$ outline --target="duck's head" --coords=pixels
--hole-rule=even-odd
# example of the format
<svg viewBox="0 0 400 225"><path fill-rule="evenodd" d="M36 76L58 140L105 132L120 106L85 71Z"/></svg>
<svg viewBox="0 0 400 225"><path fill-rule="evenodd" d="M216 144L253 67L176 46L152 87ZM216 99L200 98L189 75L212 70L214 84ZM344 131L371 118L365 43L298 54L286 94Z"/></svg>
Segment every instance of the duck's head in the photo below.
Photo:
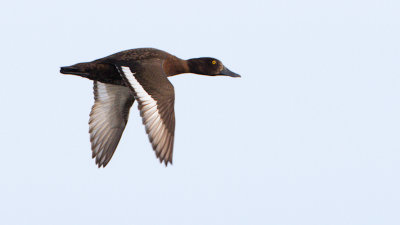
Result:
<svg viewBox="0 0 400 225"><path fill-rule="evenodd" d="M240 75L233 72L226 68L220 60L213 58L205 57L201 57L203 58L195 58L187 60L190 71L192 73L211 76L226 76L237 77L241 77Z"/></svg>

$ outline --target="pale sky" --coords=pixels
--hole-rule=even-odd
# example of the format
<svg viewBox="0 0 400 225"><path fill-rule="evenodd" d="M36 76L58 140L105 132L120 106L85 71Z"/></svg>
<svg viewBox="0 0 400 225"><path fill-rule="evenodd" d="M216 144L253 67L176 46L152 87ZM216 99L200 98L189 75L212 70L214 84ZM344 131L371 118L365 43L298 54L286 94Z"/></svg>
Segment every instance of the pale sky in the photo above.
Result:
<svg viewBox="0 0 400 225"><path fill-rule="evenodd" d="M400 225L400 2L378 0L294 1L120 1L7 1L0 6L0 62L2 66L0 96L2 102L0 134L2 161L0 165L0 224L123 225L251 224L294 225ZM187 74L170 78L175 88L176 131L173 166L166 167L158 162L149 143L135 103L131 111L130 119L114 156L106 168L98 169L91 157L88 129L89 112L93 103L92 82L75 76L62 76L58 67L93 60L122 50L140 47L156 47L184 59L199 57L214 57L220 59L231 70L242 75L241 79L226 77L210 77Z"/></svg>

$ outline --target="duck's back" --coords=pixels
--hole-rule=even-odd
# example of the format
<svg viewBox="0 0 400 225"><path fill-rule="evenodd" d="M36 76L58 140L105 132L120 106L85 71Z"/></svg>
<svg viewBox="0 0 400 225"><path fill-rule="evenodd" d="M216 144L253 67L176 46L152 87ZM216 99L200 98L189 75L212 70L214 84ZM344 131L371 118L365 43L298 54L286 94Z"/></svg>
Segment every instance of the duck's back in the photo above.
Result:
<svg viewBox="0 0 400 225"><path fill-rule="evenodd" d="M136 49L132 49L119 52L100 59L94 61L92 62L101 63L107 63L111 61L114 62L129 62L140 61L148 59L156 58L157 59L163 60L169 57L176 57L164 51L153 48L138 48Z"/></svg>
<svg viewBox="0 0 400 225"><path fill-rule="evenodd" d="M65 74L73 74L81 76L95 81L99 81L103 83L120 85L122 86L126 86L121 77L116 67L118 65L133 66L139 68L144 65L148 65L147 61L151 60L153 66L158 67L163 65L164 60L169 59L176 59L178 58L164 51L153 48L138 48L123 51L86 63L79 63L69 67L64 67L63 69Z"/></svg>

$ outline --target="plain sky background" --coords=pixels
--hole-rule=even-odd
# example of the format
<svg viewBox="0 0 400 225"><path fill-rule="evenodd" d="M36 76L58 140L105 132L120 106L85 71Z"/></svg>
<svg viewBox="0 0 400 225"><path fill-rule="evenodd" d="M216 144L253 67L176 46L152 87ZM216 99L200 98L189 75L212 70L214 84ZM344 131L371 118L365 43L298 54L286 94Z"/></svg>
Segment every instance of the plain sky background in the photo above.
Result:
<svg viewBox="0 0 400 225"><path fill-rule="evenodd" d="M1 115L0 120L1 159L0 168L0 224L82 224L86 225L165 224L182 225L195 224L350 225L400 224L400 0L272 1L115 1L3 1L0 8ZM170 78L176 93L176 133L173 166L166 167L157 161L149 143L135 103L132 109L129 122L114 156L106 169L98 169L91 157L88 129L88 114L93 103L92 82L83 78L59 75L59 67L92 60L123 50L139 47L156 47L184 59L209 56L218 58L231 70L242 75L241 79L226 77L209 77L187 74Z"/></svg>

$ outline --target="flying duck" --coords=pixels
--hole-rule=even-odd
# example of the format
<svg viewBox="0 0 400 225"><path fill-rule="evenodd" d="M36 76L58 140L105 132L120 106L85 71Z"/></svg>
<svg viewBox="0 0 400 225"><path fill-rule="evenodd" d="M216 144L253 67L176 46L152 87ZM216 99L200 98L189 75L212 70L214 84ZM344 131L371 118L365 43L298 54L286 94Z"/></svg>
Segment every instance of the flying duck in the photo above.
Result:
<svg viewBox="0 0 400 225"><path fill-rule="evenodd" d="M205 57L183 60L164 51L152 48L139 48L120 52L89 62L76 64L71 66L61 67L60 73L75 75L93 80L94 104L90 112L89 129L92 153L98 167L104 167L108 164L114 153L127 123L130 109L136 99L141 117L153 149L161 163L172 164L172 157L175 125L174 104L175 95L173 86L167 77L185 73L191 73L210 76L223 76L239 77L241 76L227 69L218 59Z"/></svg>

